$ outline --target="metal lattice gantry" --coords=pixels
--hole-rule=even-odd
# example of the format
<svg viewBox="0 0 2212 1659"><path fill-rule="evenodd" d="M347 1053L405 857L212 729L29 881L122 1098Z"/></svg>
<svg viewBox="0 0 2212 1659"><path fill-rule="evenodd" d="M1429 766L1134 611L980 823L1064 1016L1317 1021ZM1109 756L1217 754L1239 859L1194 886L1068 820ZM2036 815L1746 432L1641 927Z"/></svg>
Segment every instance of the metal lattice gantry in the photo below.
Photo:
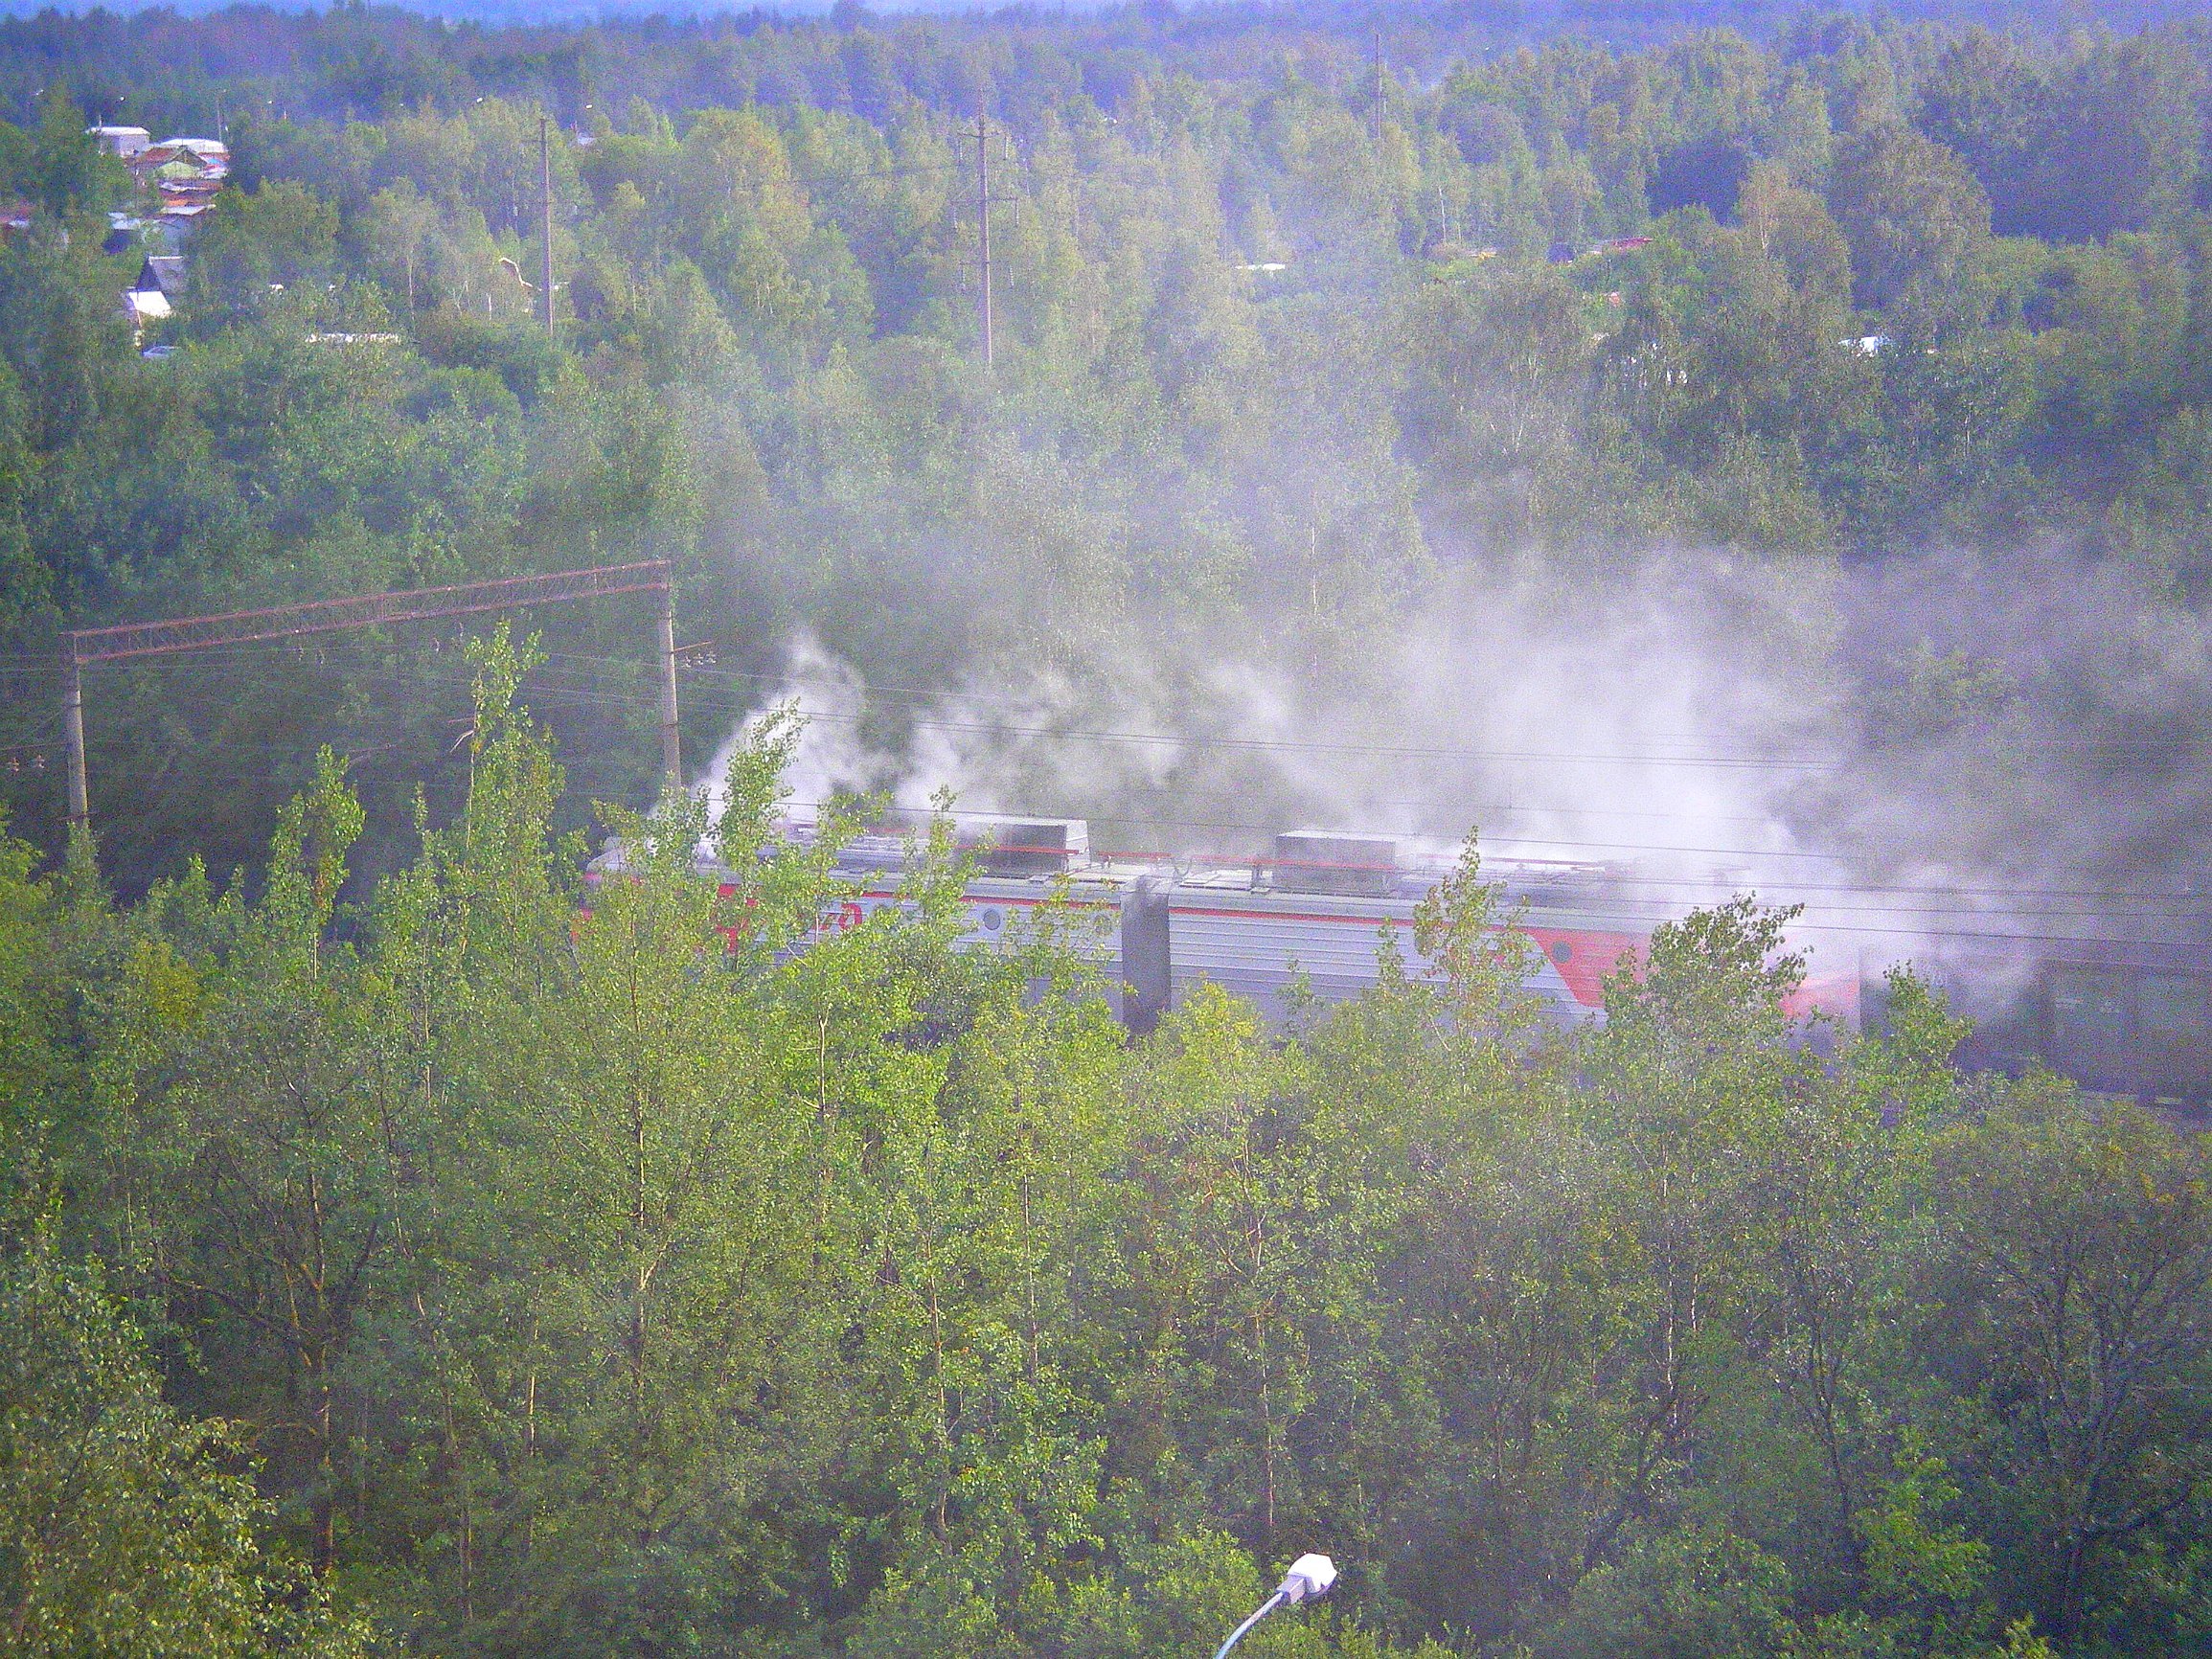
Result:
<svg viewBox="0 0 2212 1659"><path fill-rule="evenodd" d="M67 632L67 684L64 713L69 760L69 819L73 826L88 823L89 813L82 713L82 668L88 664L260 641L270 641L372 625L428 620L636 592L659 592L657 653L661 667L661 726L664 772L672 788L682 784L677 721L672 568L667 560L650 560L462 584L389 592L203 616L152 621Z"/></svg>

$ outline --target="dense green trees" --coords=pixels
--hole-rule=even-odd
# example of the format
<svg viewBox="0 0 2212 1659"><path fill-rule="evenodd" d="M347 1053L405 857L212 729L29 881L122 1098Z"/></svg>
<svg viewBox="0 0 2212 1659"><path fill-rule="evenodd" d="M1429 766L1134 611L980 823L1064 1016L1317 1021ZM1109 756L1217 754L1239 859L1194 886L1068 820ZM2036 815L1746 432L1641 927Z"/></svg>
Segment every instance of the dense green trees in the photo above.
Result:
<svg viewBox="0 0 2212 1659"><path fill-rule="evenodd" d="M364 1651L368 1630L333 1619L320 1590L264 1558L254 1536L269 1510L239 1471L239 1450L218 1424L182 1420L160 1400L160 1386L126 1318L111 1304L95 1270L59 1261L51 1241L34 1234L13 1239L0 1293L0 1603L11 1651L47 1655L254 1655L281 1651L335 1656Z"/></svg>
<svg viewBox="0 0 2212 1659"><path fill-rule="evenodd" d="M57 625L672 552L686 567L686 627L759 671L800 623L886 684L1052 670L1096 687L1132 642L1264 635L1295 684L1334 684L1370 630L1420 602L1443 565L1694 540L1762 553L1887 555L1924 541L2044 533L2126 561L2149 591L2194 603L2202 564L2191 435L2205 397L2201 31L2049 46L1974 33L1804 24L1772 51L1717 33L1621 52L1559 41L1449 65L1431 92L1389 80L1377 127L1370 85L1331 68L1153 59L1122 80L1061 72L1087 35L1001 62L992 34L766 28L738 43L604 33L592 88L553 87L557 346L537 332L536 108L478 65L478 94L324 114L318 83L238 115L239 179L194 242L192 290L158 364L136 359L107 313L138 253L100 258L89 213L123 193L56 99L0 149L40 217L1 251L0 543L27 711L52 701L34 665ZM110 846L110 866L135 890L195 846L223 868L246 856L324 740L362 753L370 864L400 857L411 782L450 740L397 710L396 685L439 686L440 721L465 716L458 678L412 642L330 643L313 663L133 670L124 710L95 718L95 790L165 777ZM643 789L622 711L596 687L545 700L607 795ZM974 73L992 80L996 372L977 376ZM673 61L720 65L760 96L735 107L652 80ZM23 829L57 848L50 769L2 778ZM561 625L560 651L635 661L635 633L614 616ZM205 790L270 749L281 755L279 788ZM766 65L837 46L830 80ZM303 344L307 334L401 334L397 345ZM32 754L52 736L34 714L8 739ZM1651 244L1590 256L1597 239L1634 232ZM884 593L927 595L894 625ZM700 739L729 716L696 698Z"/></svg>
<svg viewBox="0 0 2212 1659"><path fill-rule="evenodd" d="M1205 730L1223 674L1349 699L1390 666L1376 642L1469 566L1604 588L1638 557L1690 542L1806 576L1947 544L2064 544L2159 625L2186 634L2212 578L2205 32L2197 24L2053 42L1853 18L1804 18L1769 46L1716 31L1604 45L1404 26L1377 88L1366 32L1247 17L711 23L504 33L346 9L328 17L0 23L0 87L74 86L0 129L0 175L31 212L0 239L0 786L17 833L0 852L0 1627L25 1651L349 1651L1128 1656L1200 1649L1299 1549L1332 1548L1351 1569L1337 1611L1254 1636L1255 1650L1949 1656L2187 1652L2206 1643L2204 1340L2212 1262L2200 1149L2133 1109L1950 1068L1962 1027L1912 978L1891 986L1889 1030L1814 1055L1780 1010L1795 974L1775 915L1732 902L1662 929L1598 1030L1544 1031L1473 859L1422 916L1423 950L1449 970L1270 1031L1230 996L1197 994L1139 1043L1114 1026L1072 912L1001 958L955 951L957 866L941 840L915 846L906 902L835 932L825 857L772 835L791 729L737 749L723 816L652 796L644 612L622 602L542 622L536 654L426 630L90 670L95 845L60 833L54 657L59 628L636 557L676 560L684 633L723 659L686 685L689 752L721 739L801 633L858 669L857 736L896 747L917 700L957 682ZM147 246L101 251L126 182L83 140L83 108L198 126L220 92L240 168L197 236L180 315L136 342L114 310ZM1854 714L1889 752L1951 737L2018 690L1980 658L1923 645ZM1009 759L1007 787L1113 791L1114 813L1252 800L1250 771L1085 779ZM539 326L538 116L552 115L556 338ZM994 365L979 352L976 111L992 179ZM581 889L583 829L627 838L633 877ZM719 896L691 870L703 835L746 877ZM209 70L225 31L252 30L258 69ZM126 104L102 78L176 41Z"/></svg>
<svg viewBox="0 0 2212 1659"><path fill-rule="evenodd" d="M39 877L13 842L0 890L12 1184L0 1385L0 1607L25 1652L341 1650L369 1633L422 1652L1147 1653L1200 1650L1255 1599L1263 1570L1311 1545L1335 1550L1351 1577L1335 1612L1265 1636L1285 1651L1922 1655L2168 1652L2202 1639L2203 1351L2212 1264L2200 1148L2133 1108L1950 1069L1962 1025L1907 974L1892 980L1890 1029L1817 1058L1779 1009L1799 974L1775 914L1743 899L1668 926L1610 984L1607 1026L1552 1033L1518 989L1527 964L1472 850L1418 919L1438 981L1403 978L1271 1037L1235 999L1201 991L1137 1044L1111 1020L1079 912L1051 912L1006 955L956 951L960 869L942 837L916 842L903 901L841 931L828 853L773 835L797 728L775 723L735 756L720 821L679 802L650 821L608 807L631 869L583 895L550 816L564 785L543 733L510 701L530 663L497 638L477 650L470 786L457 812L333 930L360 810L335 760L284 812L257 895L190 877L118 907L85 864ZM716 836L741 875L722 892L692 872L699 836Z"/></svg>
<svg viewBox="0 0 2212 1659"><path fill-rule="evenodd" d="M1142 656L1171 711L1191 704L1224 649L1317 694L1362 671L1360 640L1462 563L1577 570L1688 540L1768 557L1889 558L1933 543L2043 536L2121 563L2153 605L2200 601L2204 314L2205 36L2192 25L2058 44L1927 26L1805 20L1769 47L1713 31L1617 50L1561 38L1486 54L1432 32L1385 43L1434 81L1351 74L1348 43L1324 33L1305 58L1183 57L1175 23L817 25L580 32L574 57L495 58L482 31L427 39L399 15L318 22L345 39L255 97L225 93L240 171L197 238L191 291L154 363L134 356L109 312L140 252L101 257L91 214L124 190L53 98L0 146L0 162L39 212L0 252L0 565L20 682L8 740L44 767L0 774L21 830L57 850L51 683L36 672L58 625L658 554L680 560L686 627L743 675L770 670L799 625L884 685L1017 679L1043 663L1080 704ZM247 857L327 739L359 760L370 867L403 857L412 787L466 717L459 674L412 638L328 644L308 660L160 665L95 676L95 786L135 806L109 839L109 867L133 892L196 849L221 870ZM637 675L638 630L614 610L557 627L537 698L593 772L561 808L578 825L592 794L642 801L647 769L618 691ZM996 370L978 369L975 99L990 115ZM533 325L542 256L536 158L538 113L552 113L557 343ZM693 747L720 737L746 682L698 684ZM104 38L88 19L39 48L65 56ZM400 334L394 345L307 344L341 333Z"/></svg>

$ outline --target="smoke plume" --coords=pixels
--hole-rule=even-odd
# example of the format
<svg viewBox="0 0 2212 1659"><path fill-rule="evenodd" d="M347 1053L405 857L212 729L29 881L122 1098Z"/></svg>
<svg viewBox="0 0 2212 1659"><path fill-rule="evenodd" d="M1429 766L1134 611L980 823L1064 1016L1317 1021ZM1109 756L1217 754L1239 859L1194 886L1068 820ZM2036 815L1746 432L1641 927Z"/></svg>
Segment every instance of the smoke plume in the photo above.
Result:
<svg viewBox="0 0 2212 1659"><path fill-rule="evenodd" d="M810 718L792 783L800 804L869 787L920 807L943 787L969 809L1088 817L1094 847L1191 857L1247 855L1284 828L1389 831L1448 845L1477 825L1490 856L1596 864L1633 892L1677 910L1742 891L1806 906L1798 935L1820 967L2006 954L2047 939L2201 940L2212 780L2204 752L2212 719L2212 648L2200 620L2139 591L2125 571L2048 555L1996 563L1960 553L1855 570L1680 551L1610 573L1602 584L1458 567L1329 671L1315 672L1288 626L1189 635L1121 626L1075 664L973 663L940 688L874 688L810 633L792 639L787 679L763 707L794 700Z"/></svg>

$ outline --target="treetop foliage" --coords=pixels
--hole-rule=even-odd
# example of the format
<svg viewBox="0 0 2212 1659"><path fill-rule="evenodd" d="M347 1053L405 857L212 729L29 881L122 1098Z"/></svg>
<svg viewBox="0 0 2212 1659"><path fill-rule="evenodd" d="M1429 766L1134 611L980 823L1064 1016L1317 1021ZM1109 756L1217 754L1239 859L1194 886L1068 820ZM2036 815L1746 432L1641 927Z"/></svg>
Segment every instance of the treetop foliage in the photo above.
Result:
<svg viewBox="0 0 2212 1659"><path fill-rule="evenodd" d="M772 835L797 733L787 718L734 754L719 824L675 796L651 819L608 807L627 868L581 894L547 734L512 700L536 648L480 643L468 793L334 930L361 809L336 759L282 813L257 894L191 875L120 905L86 866L40 876L19 842L0 861L0 968L9 974L7 1271L0 1301L0 1612L24 1652L808 1652L1131 1655L1204 1649L1257 1602L1269 1564L1322 1546L1349 1574L1334 1608L1251 1638L1279 1653L2012 1654L2168 1652L2198 1638L2212 1222L2200 1148L2136 1108L1950 1068L1961 1026L1909 972L1892 976L1890 1027L1817 1058L1780 1011L1800 967L1778 948L1785 917L1744 898L1666 927L1611 981L1608 1022L1541 1039L1518 1017L1511 937L1473 844L1419 922L1439 980L1403 975L1271 1038L1249 1008L1209 988L1139 1042L1121 1034L1078 933L1047 919L1002 955L960 950L963 867L942 828L916 840L901 899L844 930L822 925L844 893L825 852ZM692 868L704 834L739 871L720 891Z"/></svg>
<svg viewBox="0 0 2212 1659"><path fill-rule="evenodd" d="M1141 679L1147 716L1205 731L1224 673L1266 674L1287 713L1372 691L1409 615L1497 570L1548 596L1634 594L1637 570L1685 546L1805 592L1809 630L1838 629L1836 572L1912 573L1945 546L1991 548L1998 581L2055 546L2142 625L2071 678L1923 638L1867 670L1839 714L1892 758L2048 717L2112 789L2201 774L2186 696L2146 736L2118 686L2157 681L2146 637L2193 637L2212 570L2210 36L2199 18L2045 36L1908 15L1546 34L1486 11L1382 17L1328 11L466 24L354 8L0 22L0 183L20 201L0 248L0 1641L28 1653L366 1652L1125 1659L1209 1649L1307 1548L1346 1566L1340 1599L1252 1635L1258 1655L2102 1656L2203 1648L2212 1227L2201 1148L2135 1105L1953 1066L1964 1022L1902 970L1881 1032L1808 1031L1781 912L1743 896L1676 920L1613 971L1604 1022L1555 1033L1524 1005L1525 949L1473 841L1417 919L1430 980L1387 952L1378 989L1281 1029L1210 988L1132 1040L1065 905L999 955L960 949L964 868L943 823L916 833L900 899L841 929L834 847L863 814L807 767L794 714L754 723L796 640L854 670L854 746L896 752L946 686L1040 686L1087 714ZM652 614L621 599L474 638L429 626L87 668L93 833L66 835L58 798L61 630L656 557L676 567L691 756L721 752L712 799L657 788ZM174 316L133 336L117 305L164 232L82 128L94 119L227 133L238 165L192 239ZM1112 784L1191 822L1238 821L1266 781L1238 761ZM982 351L979 172L989 170L993 340ZM586 833L622 838L625 870L586 885ZM802 791L824 794L818 842L778 832Z"/></svg>

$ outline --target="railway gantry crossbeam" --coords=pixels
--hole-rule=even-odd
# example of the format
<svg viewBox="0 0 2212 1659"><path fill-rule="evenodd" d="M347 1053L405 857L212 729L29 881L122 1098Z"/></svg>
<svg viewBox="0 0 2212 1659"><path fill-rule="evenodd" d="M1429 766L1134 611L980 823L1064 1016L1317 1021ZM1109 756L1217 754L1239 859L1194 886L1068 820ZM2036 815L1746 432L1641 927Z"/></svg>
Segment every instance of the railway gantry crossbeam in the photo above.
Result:
<svg viewBox="0 0 2212 1659"><path fill-rule="evenodd" d="M667 560L650 560L412 590L402 590L195 617L158 620L67 632L67 676L64 714L68 754L69 821L75 827L90 821L82 711L82 668L88 664L245 643L279 640L373 625L428 620L638 592L660 593L656 648L661 670L660 702L663 768L670 787L682 786L677 714L672 569Z"/></svg>

